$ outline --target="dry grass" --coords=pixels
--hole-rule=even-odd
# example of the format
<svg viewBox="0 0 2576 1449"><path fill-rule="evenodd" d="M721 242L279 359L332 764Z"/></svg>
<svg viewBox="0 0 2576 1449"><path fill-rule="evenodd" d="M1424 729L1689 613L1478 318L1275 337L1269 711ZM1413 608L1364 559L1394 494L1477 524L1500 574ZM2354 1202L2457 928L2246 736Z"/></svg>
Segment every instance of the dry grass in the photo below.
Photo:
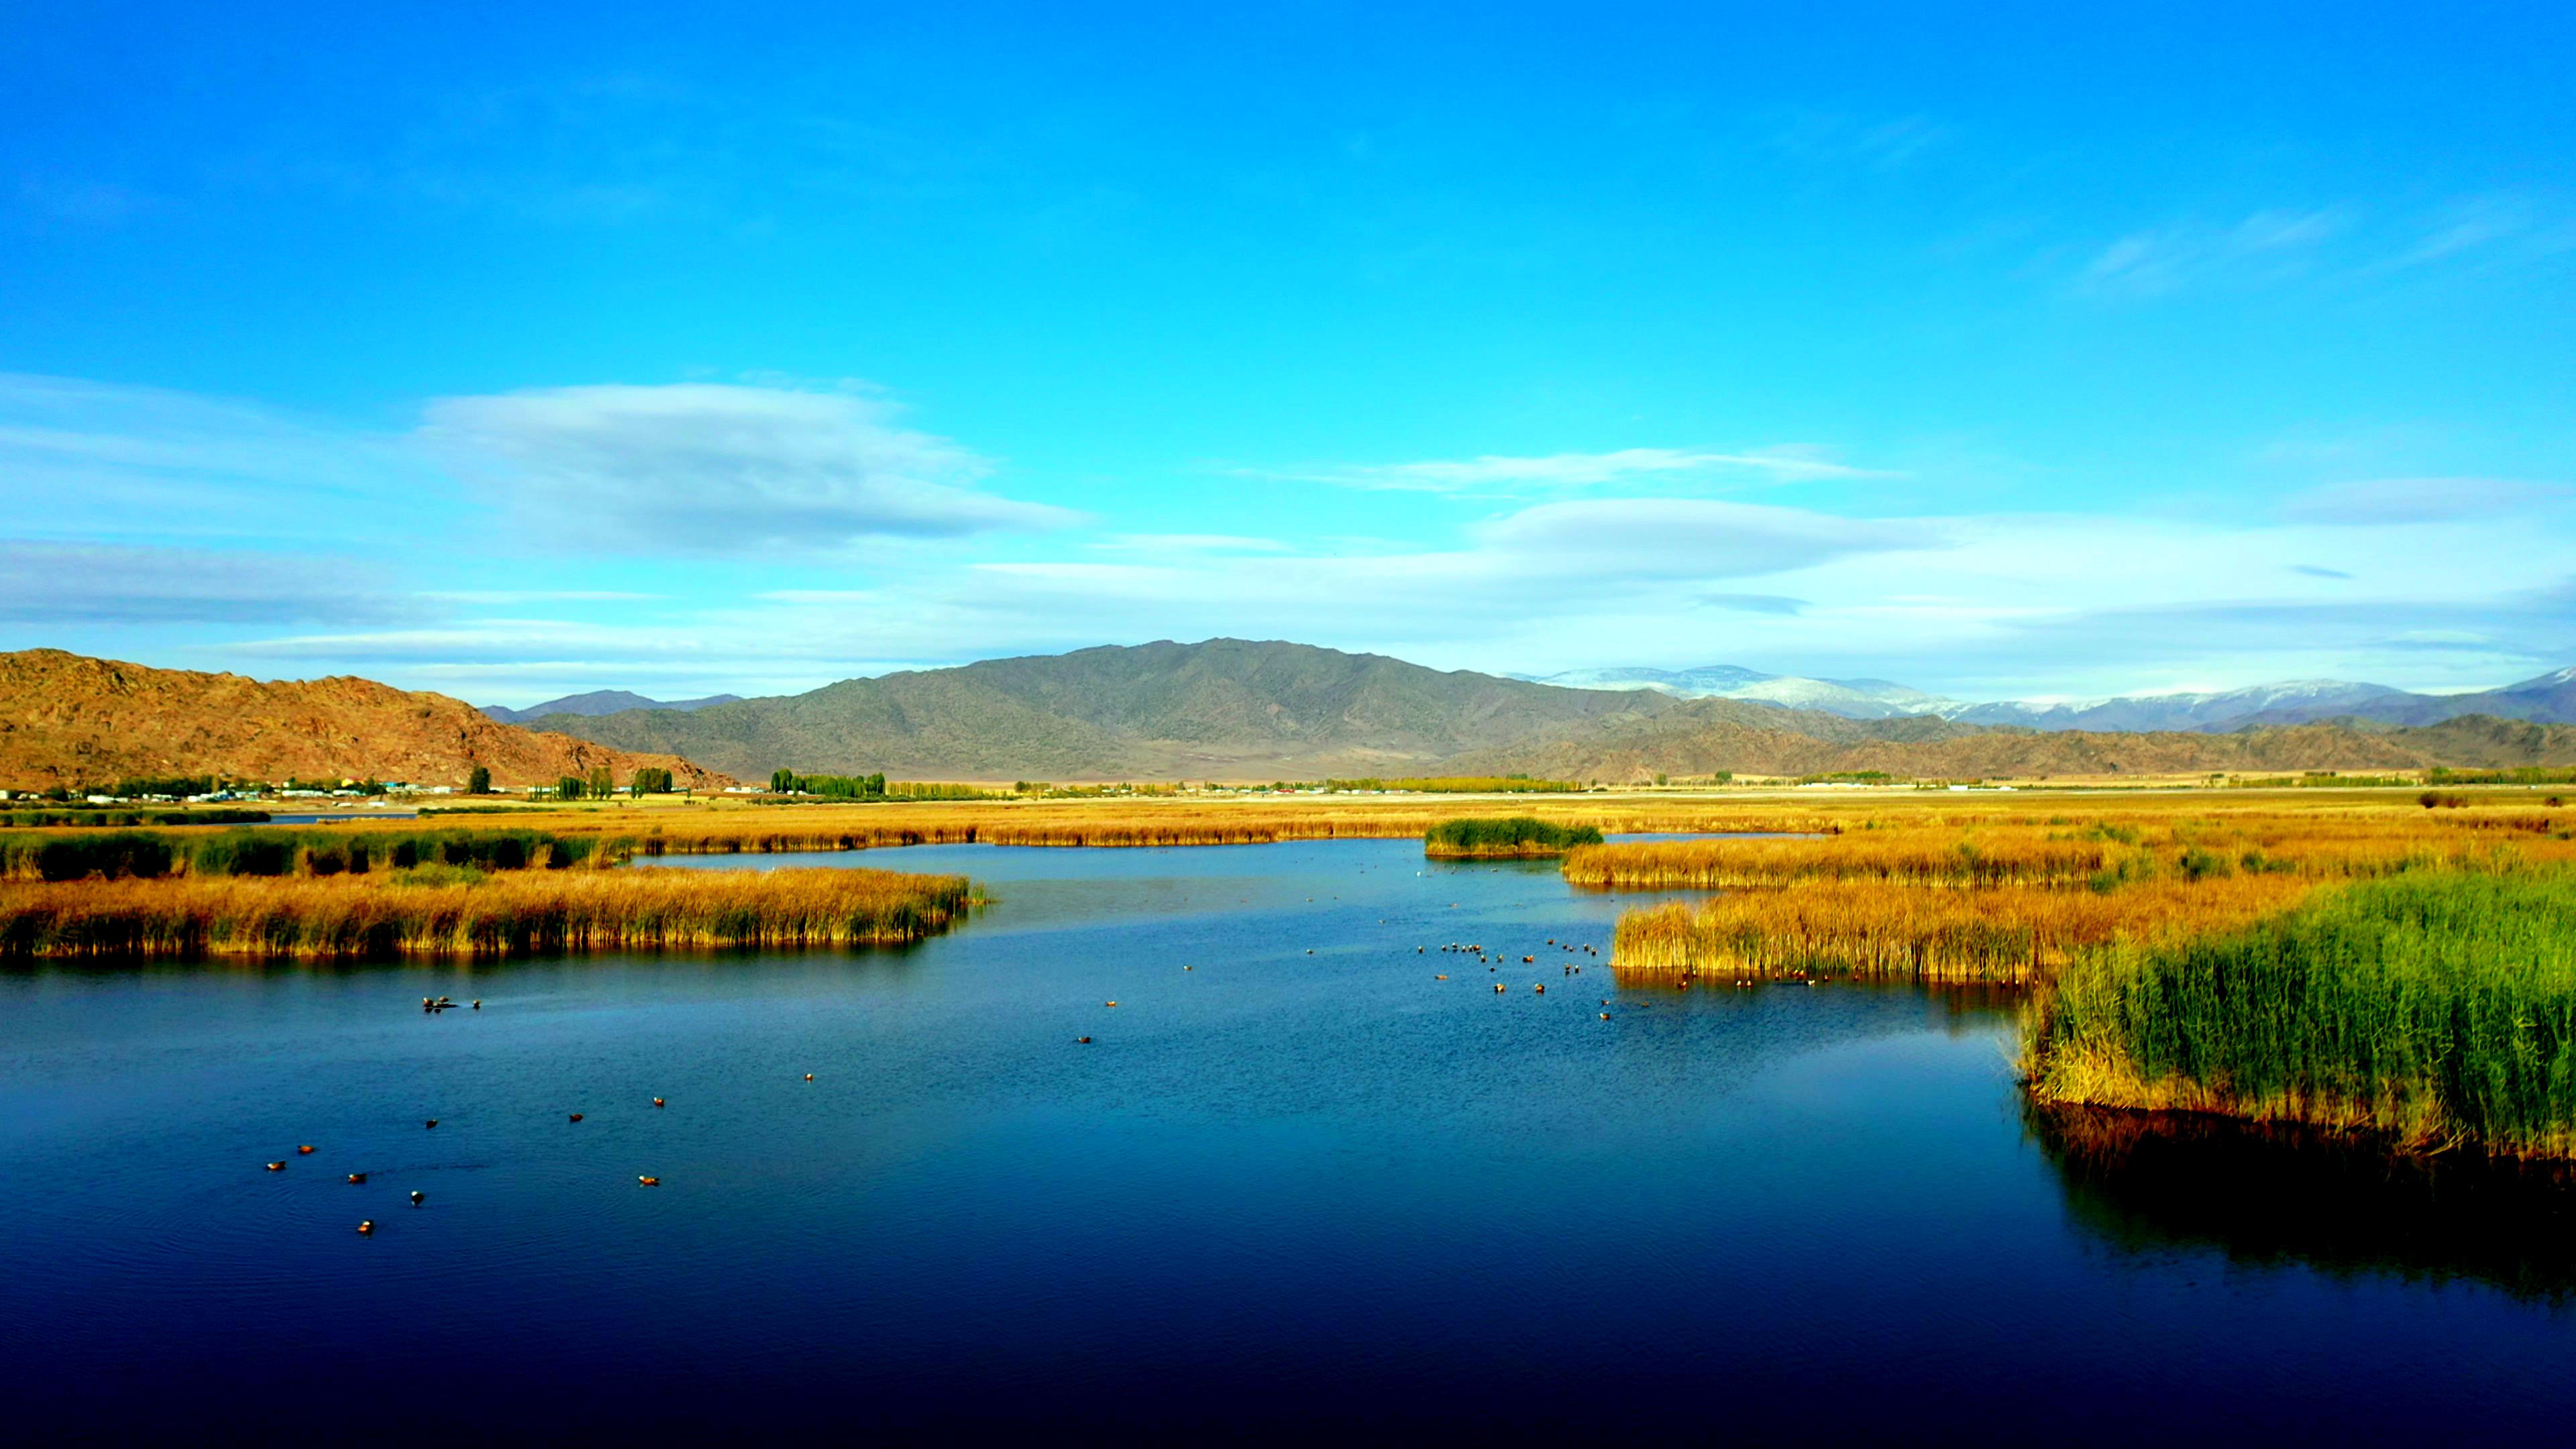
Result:
<svg viewBox="0 0 2576 1449"><path fill-rule="evenodd" d="M173 956L346 957L415 954L486 956L627 949L828 946L909 941L943 931L975 898L965 878L840 869L734 872L637 870L480 874L449 870L316 878L264 877L97 880L14 886L0 892L0 954L15 956Z"/></svg>
<svg viewBox="0 0 2576 1449"><path fill-rule="evenodd" d="M1606 844L1570 851L1562 869L1569 882L1602 888L1745 889L1828 881L1856 881L1936 887L2031 885L2110 887L2168 875L2289 874L2312 880L2361 878L2478 861L2505 845L2527 860L2576 860L2576 842L2566 838L2568 821L2527 814L2434 815L2412 812L2187 815L2178 811L2133 811L2084 819L1940 821L1891 813L1886 828L1859 828L1826 838Z"/></svg>
<svg viewBox="0 0 2576 1449"><path fill-rule="evenodd" d="M1949 815L1936 808L1888 809L1828 838L1612 844L1571 851L1562 867L1569 881L1598 887L1727 891L1711 901L1631 912L1618 926L1616 965L1627 972L1742 978L1846 976L1943 981L2043 982L2088 951L2113 945L2173 942L2234 929L2292 907L2316 884L2422 873L2576 862L2568 824L2508 794L2492 805L2428 813L2412 801L2365 795L2249 803L2199 796L2144 801L2084 817L2022 809Z"/></svg>
<svg viewBox="0 0 2576 1449"><path fill-rule="evenodd" d="M1854 979L2025 984L2045 979L2085 950L2124 940L2157 940L2250 922L2294 905L2311 884L2290 876L2258 875L2199 881L2162 880L2108 892L2024 884L1938 889L1874 880L1847 880L1729 893L1701 903L1674 903L1625 913L1614 935L1614 969L1622 975L1740 979Z"/></svg>

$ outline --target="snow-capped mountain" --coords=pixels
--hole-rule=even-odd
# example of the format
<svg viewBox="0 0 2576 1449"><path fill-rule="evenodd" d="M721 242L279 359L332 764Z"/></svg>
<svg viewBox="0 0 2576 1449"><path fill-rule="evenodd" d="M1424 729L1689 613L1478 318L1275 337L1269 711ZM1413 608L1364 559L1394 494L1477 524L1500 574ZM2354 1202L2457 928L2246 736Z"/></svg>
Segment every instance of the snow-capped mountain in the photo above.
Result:
<svg viewBox="0 0 2576 1449"><path fill-rule="evenodd" d="M2275 712L2303 720L2369 712L2374 705L2421 698L2386 686L2327 680L2302 680L2263 685L2222 692L2183 692L2052 703L2008 701L1972 706L1951 716L1968 723L2021 725L2036 728L2105 731L2191 731L2225 727L2250 717Z"/></svg>
<svg viewBox="0 0 2576 1449"><path fill-rule="evenodd" d="M1684 698L1720 697L1758 701L1795 709L1819 710L1856 719L1919 714L1945 714L1970 707L1962 702L1939 697L1889 681L1870 679L1834 680L1775 675L1734 666L1715 665L1675 671L1628 667L1575 670L1547 676L1519 675L1515 677L1566 688L1652 690Z"/></svg>
<svg viewBox="0 0 2576 1449"><path fill-rule="evenodd" d="M2175 692L2061 701L1963 702L1876 678L1836 680L1780 675L1721 665L1674 671L1637 667L1598 668L1516 677L1567 688L1652 690L1685 698L1715 697L1741 699L1866 719L1926 713L1973 724L2106 732L2223 731L2254 725L2291 724L2350 716L2403 725L2423 725L2473 713L2545 723L2576 723L2576 666L2496 689L2456 695L2421 695L2382 685L2332 680L2295 680L2215 692Z"/></svg>

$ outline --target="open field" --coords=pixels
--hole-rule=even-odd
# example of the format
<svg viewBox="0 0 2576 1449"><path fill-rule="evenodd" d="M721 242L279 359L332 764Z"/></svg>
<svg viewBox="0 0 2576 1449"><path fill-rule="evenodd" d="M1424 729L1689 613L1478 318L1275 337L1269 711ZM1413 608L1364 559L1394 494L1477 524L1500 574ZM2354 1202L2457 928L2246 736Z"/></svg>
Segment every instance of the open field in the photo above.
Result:
<svg viewBox="0 0 2576 1449"><path fill-rule="evenodd" d="M907 875L875 870L814 869L753 873L637 870L480 872L456 867L425 867L364 875L97 880L14 885L0 892L0 956L337 957L408 955L492 956L627 949L829 946L910 941L943 931L975 898L964 877Z"/></svg>

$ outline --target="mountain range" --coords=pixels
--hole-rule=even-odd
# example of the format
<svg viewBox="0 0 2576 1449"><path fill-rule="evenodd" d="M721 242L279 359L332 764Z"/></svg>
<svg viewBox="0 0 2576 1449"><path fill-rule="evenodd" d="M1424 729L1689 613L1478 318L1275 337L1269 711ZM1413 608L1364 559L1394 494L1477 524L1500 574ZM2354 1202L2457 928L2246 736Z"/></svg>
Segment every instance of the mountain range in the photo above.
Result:
<svg viewBox="0 0 2576 1449"><path fill-rule="evenodd" d="M1756 701L1862 719L1925 714L1968 723L2079 731L2232 731L2248 725L2279 725L2342 718L2425 726L2471 714L2544 723L2576 723L2576 668L2562 669L2498 689L2453 695L2418 694L2382 685L2329 680L2286 681L2226 691L2158 693L2074 701L2009 701L1970 703L1875 679L1827 679L1777 675L1725 665L1673 671L1636 667L1590 669L1521 678L1568 688L1653 691L1679 698L1721 698Z"/></svg>
<svg viewBox="0 0 2576 1449"><path fill-rule="evenodd" d="M1455 671L1292 643L1218 640L1090 649L842 681L808 693L676 710L545 716L535 724L629 750L674 754L750 779L782 766L809 772L882 772L911 779L1245 779L1527 771L1556 778L1626 780L1662 773L1798 774L1874 768L1908 776L1979 777L2576 764L2576 729L2550 720L2442 717L2421 727L2350 716L2322 721L2248 717L2244 728L2219 734L2205 717L2179 729L2053 727L1892 710L1863 715L1685 690L1781 683L1743 670L1694 671L1680 685L1651 671L1605 671L1586 687ZM2257 712L2272 716L2336 698L2317 693L2262 699ZM1796 681L1840 688L1903 690L1877 681ZM2115 715L2105 700L2076 713L2079 720Z"/></svg>
<svg viewBox="0 0 2576 1449"><path fill-rule="evenodd" d="M51 649L0 655L0 787L98 786L125 777L219 774L254 779L369 777L453 785L479 762L503 784L537 783L605 764L621 774L659 764L701 789L785 767L808 773L882 773L913 780L1216 780L1515 773L1607 783L1718 772L1782 776L1872 769L1905 778L2049 778L2576 764L2576 725L2487 713L2405 722L2342 714L2322 721L2281 717L2357 701L2306 686L2173 706L2203 711L2185 730L2043 728L1918 712L1859 717L1747 698L1638 686L1637 671L1605 688L1572 688L1290 643L1217 639L1100 648L847 680L798 695L542 716L525 726L499 721L461 701L354 678L272 682L91 659ZM2564 711L2571 679L2564 673L2479 697L2528 714ZM2390 691L2358 699L2362 707L2404 712L2431 698ZM2076 720L2122 717L2104 700L2070 712ZM2251 704L2234 728L2212 728L2215 713ZM1687 687L1730 684L1712 670Z"/></svg>
<svg viewBox="0 0 2576 1449"><path fill-rule="evenodd" d="M625 690L600 690L577 695L564 696L521 709L490 705L480 707L485 715L500 722L516 724L550 715L596 716L626 711L664 709L686 711L739 700L741 695L719 694L693 700L659 701Z"/></svg>

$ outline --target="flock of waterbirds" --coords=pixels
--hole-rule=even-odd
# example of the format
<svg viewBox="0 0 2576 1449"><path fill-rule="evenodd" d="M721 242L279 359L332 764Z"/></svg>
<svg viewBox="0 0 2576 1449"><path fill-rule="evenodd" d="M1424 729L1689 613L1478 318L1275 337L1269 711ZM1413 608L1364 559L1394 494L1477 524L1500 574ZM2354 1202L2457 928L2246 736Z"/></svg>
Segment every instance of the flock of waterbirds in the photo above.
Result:
<svg viewBox="0 0 2576 1449"><path fill-rule="evenodd" d="M422 1007L425 1013L434 1015L458 1006L450 996L423 997ZM366 1185L370 1174L364 1170L346 1173L347 1184ZM641 1187L657 1187L662 1184L659 1175L639 1174L636 1180ZM377 1226L373 1219L362 1219L355 1231L362 1236L372 1236ZM420 1189L408 1192L409 1203L415 1209L425 1204L426 1196ZM264 1163L266 1170L273 1173L287 1171L288 1163L284 1159ZM313 1156L318 1150L314 1144L300 1144L295 1151L298 1156ZM568 1124L579 1124L585 1120L585 1113L572 1111L568 1116ZM655 1096L649 1100L654 1109L666 1109L666 1098ZM424 1130L435 1130L440 1124L440 1118L426 1118ZM470 1009L481 1010L482 1002L477 999L470 1001ZM803 1080L809 1083L815 1081L814 1073L804 1073Z"/></svg>
<svg viewBox="0 0 2576 1449"><path fill-rule="evenodd" d="M1484 944L1452 942L1438 948L1445 954L1467 955L1485 964L1489 973L1498 973L1503 957L1489 952ZM1568 957L1578 954L1597 959L1600 951L1589 943L1561 942L1549 937L1546 944ZM422 998L423 1013L435 1015L459 1006L449 995ZM1560 962L1562 977L1582 973L1582 965L1569 960ZM638 1174L638 1185L653 1188L661 1184L658 1175ZM372 1235L376 1225L372 1219L362 1220L356 1229L360 1235ZM363 1186L369 1178L366 1172L347 1173L348 1183ZM288 1163L280 1159L264 1164L270 1172L285 1172ZM408 1194L411 1205L417 1209L425 1200L425 1195L416 1189ZM1520 957L1523 964L1537 964L1538 956L1535 950ZM569 1124L579 1124L585 1119L582 1112L568 1113ZM298 1146L298 1155L312 1155L317 1147L307 1144ZM1497 981L1492 988L1497 995L1508 993L1507 984ZM1089 1045L1095 1041L1089 1034L1076 1037L1076 1044ZM1545 994L1546 984L1541 981L1532 985L1533 994ZM665 1098L653 1097L650 1104L657 1109L666 1107ZM1677 985L1686 990L1692 982L1687 972ZM426 1128L434 1130L440 1123L437 1118L426 1119ZM481 999L468 1002L469 1009L481 1010ZM1112 998L1103 1003L1106 1008L1116 1008L1120 1002ZM1434 980L1449 981L1448 973L1435 973ZM1602 1010L1599 1020L1610 1021L1611 1013ZM816 1079L810 1071L802 1078L809 1083ZM1611 999L1601 998L1601 1006L1612 1005ZM1426 954L1428 948L1417 946L1417 954ZM1196 969L1191 965L1183 965L1184 972ZM1751 983L1738 981L1740 987Z"/></svg>

